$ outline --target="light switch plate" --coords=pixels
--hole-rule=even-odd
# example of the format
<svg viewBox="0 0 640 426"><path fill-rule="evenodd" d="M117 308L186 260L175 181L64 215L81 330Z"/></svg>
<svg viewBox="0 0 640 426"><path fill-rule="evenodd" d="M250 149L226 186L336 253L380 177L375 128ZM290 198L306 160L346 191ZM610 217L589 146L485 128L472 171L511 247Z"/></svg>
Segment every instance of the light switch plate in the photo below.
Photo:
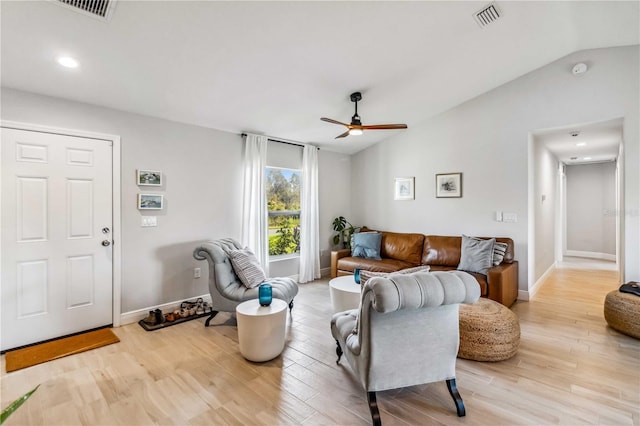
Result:
<svg viewBox="0 0 640 426"><path fill-rule="evenodd" d="M496 211L495 214L495 221L500 222L504 221L503 220L503 215L502 211Z"/></svg>
<svg viewBox="0 0 640 426"><path fill-rule="evenodd" d="M504 212L503 215L503 222L510 222L514 223L517 222L517 213L510 213Z"/></svg>
<svg viewBox="0 0 640 426"><path fill-rule="evenodd" d="M142 221L141 226L144 227L156 227L157 225L157 217L155 216L142 216Z"/></svg>

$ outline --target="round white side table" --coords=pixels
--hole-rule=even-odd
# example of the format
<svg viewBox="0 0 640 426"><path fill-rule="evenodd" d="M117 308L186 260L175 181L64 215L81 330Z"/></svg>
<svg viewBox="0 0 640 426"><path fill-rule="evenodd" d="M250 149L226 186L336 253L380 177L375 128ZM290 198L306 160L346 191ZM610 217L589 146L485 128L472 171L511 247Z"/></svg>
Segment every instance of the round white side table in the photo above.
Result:
<svg viewBox="0 0 640 426"><path fill-rule="evenodd" d="M236 312L238 335L240 352L246 359L256 362L262 362L270 360L278 356L284 349L286 325L286 314L287 304L282 300L274 298L269 306L261 307L257 298L239 304L236 308Z"/></svg>
<svg viewBox="0 0 640 426"><path fill-rule="evenodd" d="M358 308L360 303L361 286L355 282L354 278L351 274L346 276L342 276L331 279L329 283L331 302L335 313Z"/></svg>

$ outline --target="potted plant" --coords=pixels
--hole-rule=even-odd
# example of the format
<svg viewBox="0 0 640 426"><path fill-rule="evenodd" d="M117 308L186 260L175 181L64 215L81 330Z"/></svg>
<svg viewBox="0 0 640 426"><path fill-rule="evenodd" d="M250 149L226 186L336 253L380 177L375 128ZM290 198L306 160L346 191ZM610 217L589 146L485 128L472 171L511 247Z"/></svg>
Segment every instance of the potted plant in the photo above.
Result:
<svg viewBox="0 0 640 426"><path fill-rule="evenodd" d="M338 216L333 221L333 229L338 233L333 236L333 241L334 245L338 245L342 243L343 248L351 248L350 245L351 237L356 230L360 228L354 226L343 216Z"/></svg>
<svg viewBox="0 0 640 426"><path fill-rule="evenodd" d="M35 388L28 392L24 395L13 402L8 406L4 409L2 411L0 415L0 424L4 423L6 419L22 405L26 400L30 398L33 393L38 389L40 385L37 385Z"/></svg>

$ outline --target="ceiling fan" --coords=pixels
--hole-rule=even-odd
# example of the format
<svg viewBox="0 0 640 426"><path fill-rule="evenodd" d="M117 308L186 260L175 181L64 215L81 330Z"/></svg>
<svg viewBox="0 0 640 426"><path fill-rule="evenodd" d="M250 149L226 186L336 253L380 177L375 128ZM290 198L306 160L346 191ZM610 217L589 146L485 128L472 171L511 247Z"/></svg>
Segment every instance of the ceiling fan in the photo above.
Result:
<svg viewBox="0 0 640 426"><path fill-rule="evenodd" d="M326 117L322 117L321 120L330 123L342 125L347 127L347 131L337 136L336 139L345 137L349 135L362 135L364 130L381 130L404 129L408 128L406 124L390 124L368 125L362 125L360 117L357 111L357 104L362 98L361 92L355 92L350 95L351 101L355 103L355 113L352 117L350 124L343 123Z"/></svg>

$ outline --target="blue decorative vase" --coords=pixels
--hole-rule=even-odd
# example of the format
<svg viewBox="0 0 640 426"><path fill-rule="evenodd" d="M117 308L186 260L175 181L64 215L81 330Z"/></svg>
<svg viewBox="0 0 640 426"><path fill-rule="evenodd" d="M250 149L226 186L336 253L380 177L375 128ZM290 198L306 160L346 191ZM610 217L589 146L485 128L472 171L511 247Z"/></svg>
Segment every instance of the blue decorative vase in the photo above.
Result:
<svg viewBox="0 0 640 426"><path fill-rule="evenodd" d="M264 283L259 285L259 302L261 306L268 306L271 304L272 300L272 286L268 283Z"/></svg>
<svg viewBox="0 0 640 426"><path fill-rule="evenodd" d="M354 279L357 284L360 284L360 270L361 269L357 268L355 269L354 270Z"/></svg>

